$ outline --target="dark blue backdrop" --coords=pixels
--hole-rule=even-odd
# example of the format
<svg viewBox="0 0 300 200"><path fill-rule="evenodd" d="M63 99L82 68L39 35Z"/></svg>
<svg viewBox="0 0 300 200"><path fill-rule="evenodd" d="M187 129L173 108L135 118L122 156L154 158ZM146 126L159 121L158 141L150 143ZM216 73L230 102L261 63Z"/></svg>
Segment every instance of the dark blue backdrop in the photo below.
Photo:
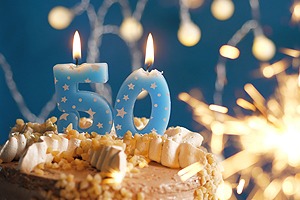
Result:
<svg viewBox="0 0 300 200"><path fill-rule="evenodd" d="M179 10L178 1L170 0L150 0L146 6L142 19L144 34L138 45L143 51L145 38L149 32L153 33L157 51L156 52L155 65L158 69L163 71L170 87L172 102L172 110L169 126L179 125L199 132L199 128L192 119L192 114L185 103L179 101L177 97L180 92L188 91L193 88L198 88L202 90L207 103L213 103L213 98L215 78L215 67L218 57L218 51L221 45L227 42L243 23L251 18L250 2L235 0L235 12L231 19L224 21L217 21L210 12L211 1L206 1L202 7L191 11L191 16L194 22L201 28L202 34L200 42L195 47L184 47L177 39L177 32L179 25ZM73 32L77 29L81 32L83 57L82 61L86 60L86 44L90 29L86 14L76 17L68 28L63 30L55 30L48 23L47 19L49 11L59 4L70 8L75 4L74 0L46 0L42 1L30 0L25 1L21 0L10 1L6 0L0 0L0 52L4 55L11 66L14 74L14 79L28 106L36 115L51 97L54 91L52 68L55 64L72 62L71 51L71 44ZM228 83L224 92L224 105L231 108L235 105L236 91L241 91L245 82L251 82L265 95L270 95L275 85L275 80L258 79L253 77L252 72L257 69L259 62L251 55L251 48L254 34L249 34L238 46L241 51L240 57L236 60L227 62ZM300 43L298 27L290 25L290 7L293 1L281 0L263 0L261 4L261 22L269 38L273 40L277 47L298 48ZM101 49L101 62L109 63L109 74L110 78L108 82L112 87L114 99L123 81L130 73L130 56L127 47L121 39L113 35L105 35ZM4 79L4 71L0 70L0 128L1 132L0 143L4 142L10 128L14 123L16 118L23 118L11 96ZM114 5L106 18L106 23L119 25L122 21L119 5ZM280 59L284 55L277 53L273 61ZM103 1L92 1L96 8ZM132 8L136 6L136 1L130 1ZM53 114L59 116L57 109Z"/></svg>

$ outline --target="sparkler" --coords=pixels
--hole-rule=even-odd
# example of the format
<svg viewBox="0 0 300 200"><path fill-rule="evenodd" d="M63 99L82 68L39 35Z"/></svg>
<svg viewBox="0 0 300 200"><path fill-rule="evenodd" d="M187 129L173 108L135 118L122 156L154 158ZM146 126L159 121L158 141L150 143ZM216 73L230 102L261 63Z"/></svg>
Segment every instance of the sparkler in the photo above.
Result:
<svg viewBox="0 0 300 200"><path fill-rule="evenodd" d="M249 116L233 117L224 112L224 107L210 106L186 93L181 93L178 98L190 105L193 111L194 120L208 129L211 133L210 141L209 145L214 153L222 155L226 147L226 142L229 137L235 141L238 152L227 158L222 161L224 169L223 177L225 181L223 189L223 199L244 199L246 194L247 199L300 199L300 147L299 143L300 139L300 99L299 76L294 74L288 75L284 71L291 63L289 59L283 59L271 65L261 68L261 72L267 77L276 76L278 84L273 96L266 100L256 89L252 84L246 84L244 88L246 92L251 98L252 102L242 99L237 99L237 104L243 108L254 112ZM273 73L263 73L266 68ZM228 185L232 187L228 189Z"/></svg>

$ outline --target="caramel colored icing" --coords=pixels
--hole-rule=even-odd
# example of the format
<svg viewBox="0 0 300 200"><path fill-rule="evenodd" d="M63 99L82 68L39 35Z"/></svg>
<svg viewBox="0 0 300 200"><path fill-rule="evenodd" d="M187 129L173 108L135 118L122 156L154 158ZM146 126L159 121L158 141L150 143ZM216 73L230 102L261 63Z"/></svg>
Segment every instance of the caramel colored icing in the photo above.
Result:
<svg viewBox="0 0 300 200"><path fill-rule="evenodd" d="M4 163L0 164L0 191L1 189L0 199L9 199L13 198L22 199L41 199L51 196L55 196L59 194L59 190L55 189L55 183L59 180L61 173L73 174L75 178L75 182L78 184L89 174L94 174L98 172L94 168L90 167L82 171L55 169L44 169L44 175L38 175L34 173L26 174L20 172L17 168L17 162L12 162L10 163ZM151 162L148 167L141 169L140 172L128 175L121 184L121 188L124 188L132 192L132 194L144 193L144 199L193 199L195 190L200 186L200 182L197 176L194 176L184 183L180 181L177 175L178 169L172 169L164 167L157 163ZM135 194L132 199L135 199ZM110 188L111 192L112 188Z"/></svg>

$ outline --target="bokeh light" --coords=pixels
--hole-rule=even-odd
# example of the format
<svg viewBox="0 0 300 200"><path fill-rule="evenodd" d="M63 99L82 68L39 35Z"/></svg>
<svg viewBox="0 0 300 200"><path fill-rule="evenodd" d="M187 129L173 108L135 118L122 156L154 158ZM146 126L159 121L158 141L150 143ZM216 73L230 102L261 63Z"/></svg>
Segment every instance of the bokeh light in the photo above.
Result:
<svg viewBox="0 0 300 200"><path fill-rule="evenodd" d="M140 22L135 19L136 18L130 17L128 17L124 19L120 27L120 32L121 36L125 41L130 42L134 42L138 41L141 37L143 33L143 28Z"/></svg>
<svg viewBox="0 0 300 200"><path fill-rule="evenodd" d="M69 26L71 22L72 21L74 16L72 12L67 8L60 6L56 6L58 7L54 7L49 13L48 17L48 21L51 26L56 29L63 29Z"/></svg>
<svg viewBox="0 0 300 200"><path fill-rule="evenodd" d="M214 17L219 20L226 20L230 18L233 15L235 7L234 6L233 2L230 0L214 0L211 5L211 11Z"/></svg>
<svg viewBox="0 0 300 200"><path fill-rule="evenodd" d="M260 36L256 36L253 43L252 50L253 55L259 60L262 61L267 61L273 58L275 54L276 49L275 45L271 40L266 37L262 35Z"/></svg>
<svg viewBox="0 0 300 200"><path fill-rule="evenodd" d="M230 183L226 181L224 183L220 184L217 190L217 193L220 200L226 200L230 199L230 198L232 195L232 188Z"/></svg>
<svg viewBox="0 0 300 200"><path fill-rule="evenodd" d="M239 49L233 46L229 45L223 45L220 49L219 51L220 55L226 58L233 59L235 59L239 57L240 53Z"/></svg>
<svg viewBox="0 0 300 200"><path fill-rule="evenodd" d="M189 47L192 46L196 45L199 41L201 37L201 31L199 27L195 24L194 23L189 21L190 22L182 22L180 25L177 36L178 36L179 41L184 45Z"/></svg>
<svg viewBox="0 0 300 200"><path fill-rule="evenodd" d="M291 9L292 17L292 22L295 22L296 23L300 21L300 2L296 2L292 5Z"/></svg>
<svg viewBox="0 0 300 200"><path fill-rule="evenodd" d="M198 8L203 4L204 0L182 0L182 3L187 7L191 9L195 9Z"/></svg>

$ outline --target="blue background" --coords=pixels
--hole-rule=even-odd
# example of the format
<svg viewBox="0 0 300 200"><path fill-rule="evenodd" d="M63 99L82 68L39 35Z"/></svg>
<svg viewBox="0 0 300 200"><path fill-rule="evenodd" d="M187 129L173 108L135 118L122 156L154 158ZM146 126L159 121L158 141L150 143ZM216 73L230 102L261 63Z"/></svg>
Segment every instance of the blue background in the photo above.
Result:
<svg viewBox="0 0 300 200"><path fill-rule="evenodd" d="M196 131L201 131L200 126L192 120L192 113L186 104L178 100L178 94L196 88L201 89L207 103L213 103L214 86L216 77L215 68L219 56L218 51L220 47L227 42L243 23L252 18L249 2L237 0L233 1L235 5L235 13L228 21L219 21L213 17L210 11L211 1L206 1L200 8L191 10L191 19L201 28L202 34L200 42L193 47L185 47L177 40L177 31L179 27L179 8L178 1L170 0L150 0L147 4L141 22L145 31L138 45L143 53L147 34L152 31L156 46L155 67L163 72L171 91L172 108L169 126L180 125ZM69 27L63 30L55 30L48 24L48 13L54 7L60 5L70 8L80 1L68 0L45 0L41 1L31 0L16 0L12 1L0 0L0 52L4 55L11 66L14 74L14 79L28 106L33 113L38 114L45 104L52 96L54 89L52 68L55 64L72 62L71 45L73 35L76 29L80 31L82 41L83 63L86 59L87 45L87 40L90 34L90 29L86 13L75 17ZM276 79L264 79L253 76L253 72L259 68L259 61L254 58L251 52L251 48L253 40L253 34L249 33L238 46L241 51L241 55L238 59L227 62L228 83L224 92L224 105L228 106L232 115L236 97L243 95L242 89L245 83L251 82L266 96L271 95L276 84ZM265 0L260 2L261 23L267 36L272 39L277 47L299 48L299 26L292 26L290 22L290 7L293 1L281 0ZM105 35L100 49L101 53L100 61L109 63L109 83L112 88L114 100L122 83L131 71L130 55L126 44L118 37L114 35ZM13 126L16 118L23 118L10 94L4 78L3 70L0 70L0 143L4 142L11 126ZM123 19L118 3L110 9L105 21L106 24L120 25ZM277 52L275 57L272 61L278 60L284 56ZM97 8L103 1L91 1ZM135 9L136 1L130 1L131 9ZM51 115L59 116L57 109Z"/></svg>

